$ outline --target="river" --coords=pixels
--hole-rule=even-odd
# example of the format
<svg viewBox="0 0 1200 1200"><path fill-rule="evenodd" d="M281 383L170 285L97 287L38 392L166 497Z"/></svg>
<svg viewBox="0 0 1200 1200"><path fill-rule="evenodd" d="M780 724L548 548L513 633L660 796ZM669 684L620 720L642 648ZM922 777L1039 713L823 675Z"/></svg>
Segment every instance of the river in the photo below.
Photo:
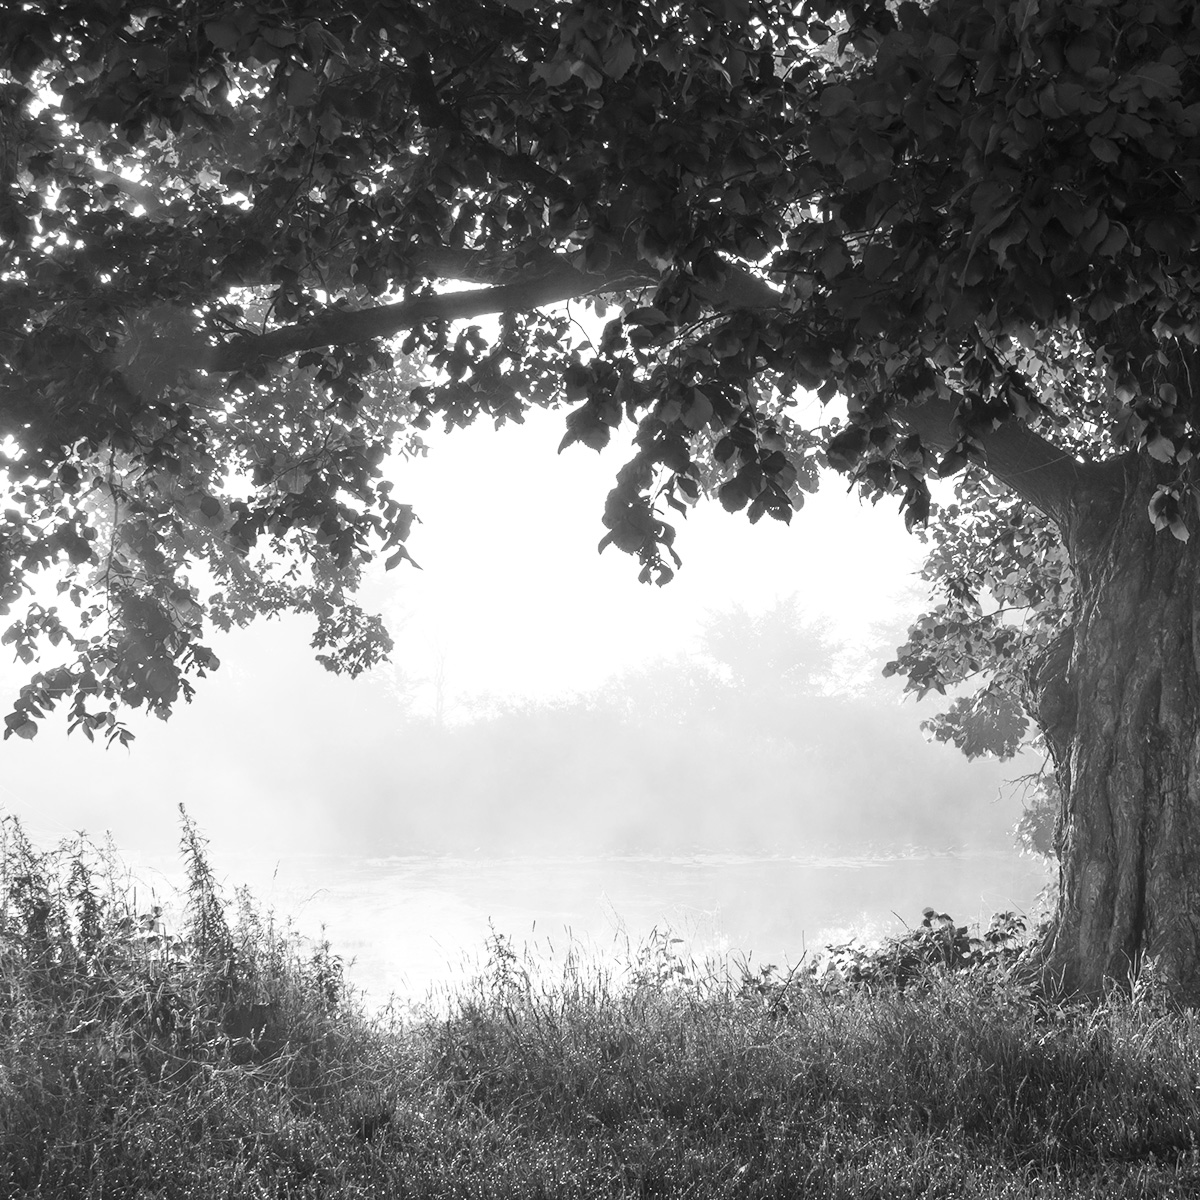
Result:
<svg viewBox="0 0 1200 1200"><path fill-rule="evenodd" d="M347 965L347 977L374 1007L391 997L412 1002L443 995L480 967L492 932L506 936L514 949L552 967L570 949L618 969L655 932L680 938L673 949L685 959L793 965L824 945L858 937L870 941L918 923L928 904L964 923L986 922L998 910L1030 911L1051 873L1045 863L1012 850L943 851L914 850L873 855L790 857L724 855L474 859L438 857L355 858L293 855L270 863L261 855L213 856L213 870L228 892L246 883L263 909L290 920L306 938L325 936ZM181 879L178 865L159 864L159 869L135 868L135 875L166 891Z"/></svg>

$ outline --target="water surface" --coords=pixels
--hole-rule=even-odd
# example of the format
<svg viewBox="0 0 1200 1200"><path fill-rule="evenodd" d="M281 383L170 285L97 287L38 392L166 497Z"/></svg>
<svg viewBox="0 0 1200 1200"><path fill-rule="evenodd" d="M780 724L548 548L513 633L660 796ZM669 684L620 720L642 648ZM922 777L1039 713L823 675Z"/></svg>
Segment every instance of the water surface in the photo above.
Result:
<svg viewBox="0 0 1200 1200"><path fill-rule="evenodd" d="M676 950L699 961L712 957L791 966L815 948L859 936L871 940L919 923L928 904L964 923L986 922L999 910L1029 911L1051 873L1041 861L1010 851L943 852L916 851L869 856L766 857L727 855L483 859L404 857L361 860L328 856L293 856L268 864L262 858L214 857L214 869L229 889L247 883L263 906L290 917L303 935L326 937L347 962L349 978L376 1004L391 996L419 1000L432 988L463 977L483 961L490 932L506 935L518 951L527 946L541 958L560 958L570 943L617 965L656 929L682 938ZM169 882L178 882L178 869L166 870Z"/></svg>

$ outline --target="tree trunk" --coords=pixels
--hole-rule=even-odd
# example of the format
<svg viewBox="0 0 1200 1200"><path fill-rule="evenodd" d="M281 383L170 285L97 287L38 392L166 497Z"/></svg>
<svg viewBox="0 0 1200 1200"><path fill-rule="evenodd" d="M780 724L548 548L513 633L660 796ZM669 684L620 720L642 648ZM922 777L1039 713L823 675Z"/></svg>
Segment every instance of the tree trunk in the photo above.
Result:
<svg viewBox="0 0 1200 1200"><path fill-rule="evenodd" d="M1030 676L1032 698L1056 765L1064 801L1059 832L1060 900L1044 964L1053 982L1069 992L1098 995L1109 980L1128 981L1150 961L1183 1003L1200 1002L1200 534L1185 544L1166 531L1155 532L1146 510L1155 487L1155 465L1141 455L1130 459L1119 496L1079 509L1066 534L1078 585L1073 634L1053 647Z"/></svg>

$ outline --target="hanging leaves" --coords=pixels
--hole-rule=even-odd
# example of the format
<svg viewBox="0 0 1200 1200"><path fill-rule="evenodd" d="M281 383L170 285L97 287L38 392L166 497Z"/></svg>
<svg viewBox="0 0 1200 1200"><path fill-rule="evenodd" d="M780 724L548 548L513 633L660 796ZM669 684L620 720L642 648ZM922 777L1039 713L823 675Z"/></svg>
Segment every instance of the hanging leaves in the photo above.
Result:
<svg viewBox="0 0 1200 1200"><path fill-rule="evenodd" d="M638 557L639 578L665 581L678 564L667 508L683 511L705 493L751 519L789 520L824 465L848 473L871 495L894 494L913 528L930 515L927 472L957 477L984 465L1032 505L1056 513L1053 462L1093 463L1128 449L1167 472L1187 470L1199 440L1189 407L1163 390L1189 388L1199 331L1199 33L1187 6L952 0L896 6L708 0L681 13L632 0L435 5L404 0L370 10L325 0L298 10L175 4L100 25L70 7L34 31L27 13L0 44L9 166L0 193L5 269L0 286L0 467L11 495L0 530L0 592L18 656L61 655L56 687L34 686L5 730L21 738L58 702L78 729L121 737L114 706L138 704L165 715L213 663L202 632L289 607L311 614L332 668L358 670L385 653L386 635L348 599L368 562L408 563L411 516L384 479L429 422L513 421L534 405L568 404L561 449L605 447L625 427L634 455L605 506L606 542ZM77 622L55 625L23 605L30 581L56 571ZM1181 538L1189 481L1170 475L1149 519ZM615 310L599 336L579 318L583 308ZM212 596L196 592L200 568L217 580Z"/></svg>

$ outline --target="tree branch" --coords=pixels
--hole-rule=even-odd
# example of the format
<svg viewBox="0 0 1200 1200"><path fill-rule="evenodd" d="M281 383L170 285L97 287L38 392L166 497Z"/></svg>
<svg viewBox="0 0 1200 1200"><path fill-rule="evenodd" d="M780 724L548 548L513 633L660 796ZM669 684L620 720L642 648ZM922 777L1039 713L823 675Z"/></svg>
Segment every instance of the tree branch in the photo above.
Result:
<svg viewBox="0 0 1200 1200"><path fill-rule="evenodd" d="M984 449L981 465L1000 482L1052 519L1065 534L1084 504L1119 484L1121 473L1112 463L1081 463L1070 454L1035 432L1019 419L1013 418L979 437ZM918 434L923 443L947 451L959 442L960 434L953 421L957 405L948 400L932 398L919 405L905 408L895 414L904 426Z"/></svg>
<svg viewBox="0 0 1200 1200"><path fill-rule="evenodd" d="M508 311L526 311L591 294L656 285L662 276L654 267L629 255L617 260L603 275L583 272L570 265L564 258L549 251L521 268L494 263L475 251L435 248L424 254L418 268L440 278L481 282L501 280L488 287L413 297L388 305L356 310L333 309L305 323L282 327L258 335L246 334L209 350L199 367L214 374L236 371L262 359L276 359L308 349L337 344L351 344L389 336L430 321L466 319ZM732 268L709 300L715 308L773 306L779 295L767 284L743 269ZM519 270L539 272L531 278L512 278Z"/></svg>
<svg viewBox="0 0 1200 1200"><path fill-rule="evenodd" d="M263 359L278 359L307 349L385 338L426 322L461 320L504 312L527 311L591 294L655 285L661 276L652 266L627 255L602 274L583 273L550 251L521 267L496 262L477 252L443 247L427 251L420 268L435 277L473 281L502 280L481 288L413 297L393 304L358 310L333 309L307 322L253 335L247 334L208 350L199 366L211 373L235 372ZM1065 531L1083 504L1110 490L1119 475L1110 464L1083 464L1014 417L979 438L985 451L981 463L994 477L1055 521ZM953 402L934 398L897 412L898 420L929 445L947 451L961 441ZM731 266L721 283L705 298L715 309L775 307L780 296L765 280L738 266ZM532 268L540 273L528 278L513 277Z"/></svg>
<svg viewBox="0 0 1200 1200"><path fill-rule="evenodd" d="M265 358L276 359L304 350L336 344L350 344L389 336L429 321L458 320L510 311L525 311L591 294L655 282L648 266L641 274L613 272L601 276L582 273L559 259L552 270L533 278L484 288L412 297L397 303L359 310L332 310L306 323L282 327L260 335L245 335L209 350L200 366L212 373L233 372Z"/></svg>
<svg viewBox="0 0 1200 1200"><path fill-rule="evenodd" d="M93 168L92 175L100 185L114 185L122 191L127 199L140 206L149 214L161 215L167 207L162 195L158 190L140 182L103 168Z"/></svg>

